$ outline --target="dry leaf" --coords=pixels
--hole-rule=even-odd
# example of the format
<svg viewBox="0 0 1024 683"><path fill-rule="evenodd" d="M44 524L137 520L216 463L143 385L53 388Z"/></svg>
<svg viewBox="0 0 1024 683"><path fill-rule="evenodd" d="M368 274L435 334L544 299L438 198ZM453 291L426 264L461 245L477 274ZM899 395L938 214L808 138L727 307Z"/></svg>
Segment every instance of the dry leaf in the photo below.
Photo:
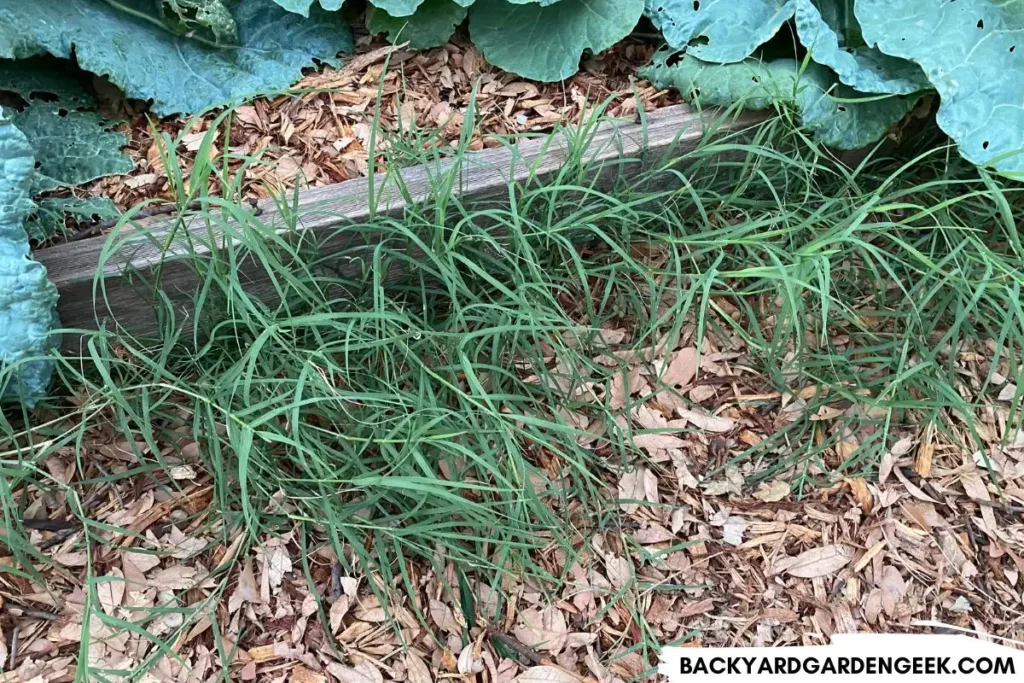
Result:
<svg viewBox="0 0 1024 683"><path fill-rule="evenodd" d="M431 617L437 626L443 630L454 635L458 635L461 631L461 627L452 609L444 603L438 600L430 600L429 609Z"/></svg>
<svg viewBox="0 0 1024 683"><path fill-rule="evenodd" d="M327 679L322 674L316 673L300 665L292 669L291 674L290 683L326 683Z"/></svg>
<svg viewBox="0 0 1024 683"><path fill-rule="evenodd" d="M687 386L697 373L697 348L688 347L679 350L672 354L666 370L662 377L662 381L669 386Z"/></svg>
<svg viewBox="0 0 1024 683"><path fill-rule="evenodd" d="M554 666L538 666L528 669L518 676L512 679L512 683L579 683L578 679L562 669Z"/></svg>
<svg viewBox="0 0 1024 683"><path fill-rule="evenodd" d="M781 480L775 480L770 483L763 482L759 483L758 489L753 495L753 497L764 502L776 502L782 500L788 496L790 492L790 486L788 482Z"/></svg>
<svg viewBox="0 0 1024 683"><path fill-rule="evenodd" d="M630 582L633 576L633 567L629 560L621 557L608 556L606 559L606 569L609 581L616 590L620 590Z"/></svg>
<svg viewBox="0 0 1024 683"><path fill-rule="evenodd" d="M874 504L874 500L866 481L862 478L845 479L845 481L858 505L866 512L870 512Z"/></svg>
<svg viewBox="0 0 1024 683"><path fill-rule="evenodd" d="M113 616L115 611L122 603L126 586L123 572L117 568L112 568L109 573L101 581L97 583L96 588L101 607L106 614Z"/></svg>
<svg viewBox="0 0 1024 683"><path fill-rule="evenodd" d="M685 604L677 613L678 617L682 618L686 618L706 613L710 611L714 608L713 598L707 598L702 600Z"/></svg>
<svg viewBox="0 0 1024 683"><path fill-rule="evenodd" d="M329 611L329 623L332 634L336 634L341 625L344 616L348 613L350 606L350 598L346 593L340 596L332 604Z"/></svg>
<svg viewBox="0 0 1024 683"><path fill-rule="evenodd" d="M676 412L681 417L698 428L708 432L721 433L731 431L735 426L735 421L729 418L704 414L689 410L677 408Z"/></svg>
<svg viewBox="0 0 1024 683"><path fill-rule="evenodd" d="M781 557L774 562L772 574L786 572L793 576L804 578L814 578L828 575L842 569L852 560L855 551L853 547L839 544L835 544L811 549L794 557Z"/></svg>
<svg viewBox="0 0 1024 683"><path fill-rule="evenodd" d="M434 680L429 668L422 658L417 654L408 650L405 654L405 663L408 674L408 679L409 683L433 683Z"/></svg>
<svg viewBox="0 0 1024 683"><path fill-rule="evenodd" d="M532 607L520 612L517 625L513 632L516 637L524 644L539 650L544 650L556 654L562 650L566 643L568 630L564 615L558 610L553 607L542 609L538 607Z"/></svg>

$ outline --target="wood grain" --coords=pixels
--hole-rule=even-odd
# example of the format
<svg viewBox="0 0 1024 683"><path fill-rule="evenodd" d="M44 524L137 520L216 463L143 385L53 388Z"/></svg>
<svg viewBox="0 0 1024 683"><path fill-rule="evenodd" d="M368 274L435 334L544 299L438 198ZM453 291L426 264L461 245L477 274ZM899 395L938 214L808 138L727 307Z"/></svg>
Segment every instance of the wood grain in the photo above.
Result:
<svg viewBox="0 0 1024 683"><path fill-rule="evenodd" d="M189 320L199 281L192 265L193 255L208 254L225 240L225 228L193 216L178 220L152 219L124 228L115 239L102 237L55 246L35 253L35 257L45 265L60 294L58 309L63 328L74 330L121 329L144 337L158 332L157 315L150 295L156 272L162 292L181 320ZM566 131L509 145L466 154L457 168L454 158L384 174L301 191L284 199L290 203L285 209L273 200L260 201L258 221L269 228L287 235L333 236L321 247L321 257L348 247L343 226L367 222L374 215L401 217L408 206L428 200L436 178L448 172L454 176L453 190L464 202L508 197L510 186L547 181L566 164L577 145L570 144ZM600 185L637 175L650 164L695 148L711 124L718 130L745 130L761 119L754 113L724 119L716 112L694 113L681 104L647 114L645 125L626 121L606 123L592 130L583 157ZM239 265L247 294L272 301L275 291L264 269ZM81 337L73 332L62 335L64 351L77 352ZM227 219L228 231L238 223ZM357 239L366 240L365 232L359 232Z"/></svg>

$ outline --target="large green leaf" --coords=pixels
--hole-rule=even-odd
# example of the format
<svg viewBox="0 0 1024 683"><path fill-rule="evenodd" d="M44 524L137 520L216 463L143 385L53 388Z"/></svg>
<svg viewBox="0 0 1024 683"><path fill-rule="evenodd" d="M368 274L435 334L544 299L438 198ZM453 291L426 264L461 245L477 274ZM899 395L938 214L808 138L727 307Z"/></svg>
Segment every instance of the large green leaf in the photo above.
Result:
<svg viewBox="0 0 1024 683"><path fill-rule="evenodd" d="M368 22L368 28L371 33L387 33L391 42L408 42L410 47L417 49L425 49L441 45L448 41L455 29L466 17L468 9L450 0L425 0L411 17L393 17L380 9L373 10Z"/></svg>
<svg viewBox="0 0 1024 683"><path fill-rule="evenodd" d="M26 360L46 354L51 344L50 332L56 320L55 307L57 299L56 289L49 281L44 267L30 258L28 241L23 224L33 208L29 193L29 183L34 170L34 160L28 140L0 111L0 364L21 363L19 372L3 390L3 399L18 398L31 406L45 394L52 372L52 363L45 360Z"/></svg>
<svg viewBox="0 0 1024 683"><path fill-rule="evenodd" d="M646 0L645 13L662 32L669 46L676 49L686 49L688 53L705 61L728 63L740 61L750 56L757 47L775 35L784 23L794 15L794 0Z"/></svg>
<svg viewBox="0 0 1024 683"><path fill-rule="evenodd" d="M118 10L103 0L0 0L0 57L20 58L46 52L62 58L74 55L82 69L107 76L130 97L153 101L152 110L160 115L201 110L214 105L288 87L315 58L333 59L340 51L352 51L351 29L340 13L315 9L307 20L278 6L271 0L246 0L231 5L238 32L238 45L217 47L167 30L158 20ZM148 4L139 0L120 0L119 4L137 8Z"/></svg>
<svg viewBox="0 0 1024 683"><path fill-rule="evenodd" d="M424 0L370 0L372 5L377 8L385 11L393 17L408 17L414 14Z"/></svg>
<svg viewBox="0 0 1024 683"><path fill-rule="evenodd" d="M839 149L857 149L877 141L912 108L917 98L896 96L856 101L851 100L865 97L846 87L837 85L833 74L826 69L813 63L801 74L799 64L791 58L766 61L751 59L733 64L719 64L704 62L689 55L675 56L669 51L662 51L640 73L658 88L676 88L690 101L700 105L725 106L740 102L747 108L764 109L773 106L793 106L798 113L804 126L823 144Z"/></svg>
<svg viewBox="0 0 1024 683"><path fill-rule="evenodd" d="M94 111L95 103L91 95L50 60L37 58L28 60L0 61L0 91L16 93L29 104L24 109L10 113L12 121L29 140L38 165L31 184L31 192L36 193L62 186L76 186L104 176L124 174L133 171L134 163L120 150L129 142L124 134L109 130L111 124Z"/></svg>
<svg viewBox="0 0 1024 683"><path fill-rule="evenodd" d="M310 6L317 0L274 0L278 5L291 12L300 14L305 17L309 17ZM329 11L336 11L340 9L344 0L319 0L319 3L322 8Z"/></svg>
<svg viewBox="0 0 1024 683"><path fill-rule="evenodd" d="M800 41L807 48L813 60L831 68L837 73L840 81L862 92L896 94L907 94L929 88L930 84L921 69L915 64L906 60L889 56L874 48L861 45L850 49L844 46L847 33L859 33L859 26L851 27L857 20L847 12L852 10L844 0L796 0L795 24Z"/></svg>
<svg viewBox="0 0 1024 683"><path fill-rule="evenodd" d="M937 123L958 145L962 155L976 164L993 166L997 170L1020 177L1024 174L1024 0L961 0L941 2L934 0L858 0L854 8L866 41L891 56L912 60L920 65L941 99Z"/></svg>
<svg viewBox="0 0 1024 683"><path fill-rule="evenodd" d="M514 4L501 0L477 0L470 10L470 32L474 42L489 62L501 68L538 81L556 81L570 77L578 71L580 57L588 50L597 53L610 47L632 31L643 12L644 0L563 0L548 6L537 4Z"/></svg>

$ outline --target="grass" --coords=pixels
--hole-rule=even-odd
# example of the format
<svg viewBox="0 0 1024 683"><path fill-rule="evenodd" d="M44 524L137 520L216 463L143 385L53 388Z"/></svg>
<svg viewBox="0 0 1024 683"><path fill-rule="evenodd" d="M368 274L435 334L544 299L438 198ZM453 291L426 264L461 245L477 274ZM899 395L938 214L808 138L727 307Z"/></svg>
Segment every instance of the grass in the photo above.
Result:
<svg viewBox="0 0 1024 683"><path fill-rule="evenodd" d="M680 338L744 344L749 394L820 387L793 421L729 460L758 462L751 484L785 474L802 493L840 477L869 473L906 425L929 424L955 438L948 415L971 416L991 392L991 376L974 385L958 374L957 354L990 344L993 368L1019 369L1024 332L1022 251L1015 222L1020 189L962 164L946 150L932 150L903 163L877 157L850 170L778 119L749 136L715 134L693 152L655 164L651 179L675 178L668 191L640 183L599 189L579 163L567 164L550 183L515 187L512 200L465 204L451 192L454 174L438 175L433 199L399 219L380 216L343 230L360 237L343 254L324 259L321 241L282 234L240 205L238 164L258 161L217 157L186 172L170 152L163 160L182 205L200 199L209 235L194 235L187 248L197 250L218 230L227 238L221 251L195 257L195 314L186 322L157 286L160 274L138 285L152 296L163 330L157 339L91 332L82 355L59 360L61 394L35 413L7 411L0 464L3 543L11 558L0 566L2 583L63 576L30 540L25 510L42 492L61 502L50 514L81 525L77 545L95 560L133 535L136 547L148 546L143 536L97 520L99 509L122 484L197 499L177 525L230 550L218 563L205 555L213 588L197 603L187 604L182 590L132 622L107 615L96 607L107 580L91 561L85 569L86 610L107 627L132 630L150 640L148 664L171 652L169 646L226 594L238 562L269 536L288 534L301 549L301 568L314 594L322 593L332 554L348 574L376 573L383 604L400 592L417 593L417 566L455 567L458 592L479 580L500 589L529 577L552 590L566 575L537 560L541 550L559 549L567 568L597 533L618 528L619 514L608 488L641 454L629 441L637 426L614 419L651 396L633 396L624 411L611 408L608 384L652 348L673 347ZM849 458L830 463L843 431L824 433L811 417L819 407L844 399L861 410L847 412L844 425L865 437ZM622 591L644 638L622 644L650 659L657 645L633 599L666 587L636 582ZM118 439L131 454L117 471L102 468L91 452ZM245 293L245 273L266 273L275 294L267 305ZM52 457L69 453L76 460L76 475L65 483L45 466ZM89 669L87 627L79 660L78 679L101 680L114 673ZM153 637L144 628L171 612L183 617L172 632ZM168 475L185 462L200 471L195 484ZM609 346L602 330L629 328L628 341ZM581 152L594 131L594 122L570 137ZM593 436L578 425L578 414L607 429ZM125 236L115 232L105 254L115 259ZM624 358L617 367L594 361L611 350ZM222 199L206 194L215 176L223 189ZM295 195L279 197L286 213ZM463 155L469 136L451 154Z"/></svg>

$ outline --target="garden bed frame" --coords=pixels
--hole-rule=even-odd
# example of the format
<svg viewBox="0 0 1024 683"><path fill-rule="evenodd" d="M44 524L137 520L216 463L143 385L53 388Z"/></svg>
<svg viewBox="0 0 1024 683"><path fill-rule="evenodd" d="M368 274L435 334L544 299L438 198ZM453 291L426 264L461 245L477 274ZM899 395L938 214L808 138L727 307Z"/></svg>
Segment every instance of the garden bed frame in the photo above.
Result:
<svg viewBox="0 0 1024 683"><path fill-rule="evenodd" d="M205 245L223 243L200 216L184 218L184 227L198 238L190 249L162 246L175 221L146 219L144 232L126 225L118 239L124 241L110 258L103 259L105 236L70 242L36 252L35 257L45 265L60 294L58 310L63 328L90 330L102 325L140 335L154 335L159 331L153 304L140 294L127 276L133 272L147 273L160 266L161 288L184 320L190 320L197 278L189 259ZM461 163L455 189L464 201L508 197L510 187L530 182L542 183L566 164L572 151L563 132L465 154L460 160L445 159L433 164L400 169L401 183L381 175L300 191L288 211L298 218L298 230L330 234L346 224L366 222L373 214L400 217L410 203L424 202L431 195L432 179ZM639 175L647 167L671 154L681 155L697 147L710 125L723 132L747 129L763 117L753 113L724 117L720 111L695 113L682 104L647 113L642 121L612 121L601 124L591 134L582 158L605 186L613 180ZM273 199L258 202L259 220L268 226L287 226L283 213ZM247 281L246 292L266 300L275 296L266 275L255 268ZM81 335L63 335L64 352L79 353ZM322 256L349 247L343 238L326 241ZM96 283L101 262L106 296L100 296ZM377 211L371 212L370 197L376 197Z"/></svg>

